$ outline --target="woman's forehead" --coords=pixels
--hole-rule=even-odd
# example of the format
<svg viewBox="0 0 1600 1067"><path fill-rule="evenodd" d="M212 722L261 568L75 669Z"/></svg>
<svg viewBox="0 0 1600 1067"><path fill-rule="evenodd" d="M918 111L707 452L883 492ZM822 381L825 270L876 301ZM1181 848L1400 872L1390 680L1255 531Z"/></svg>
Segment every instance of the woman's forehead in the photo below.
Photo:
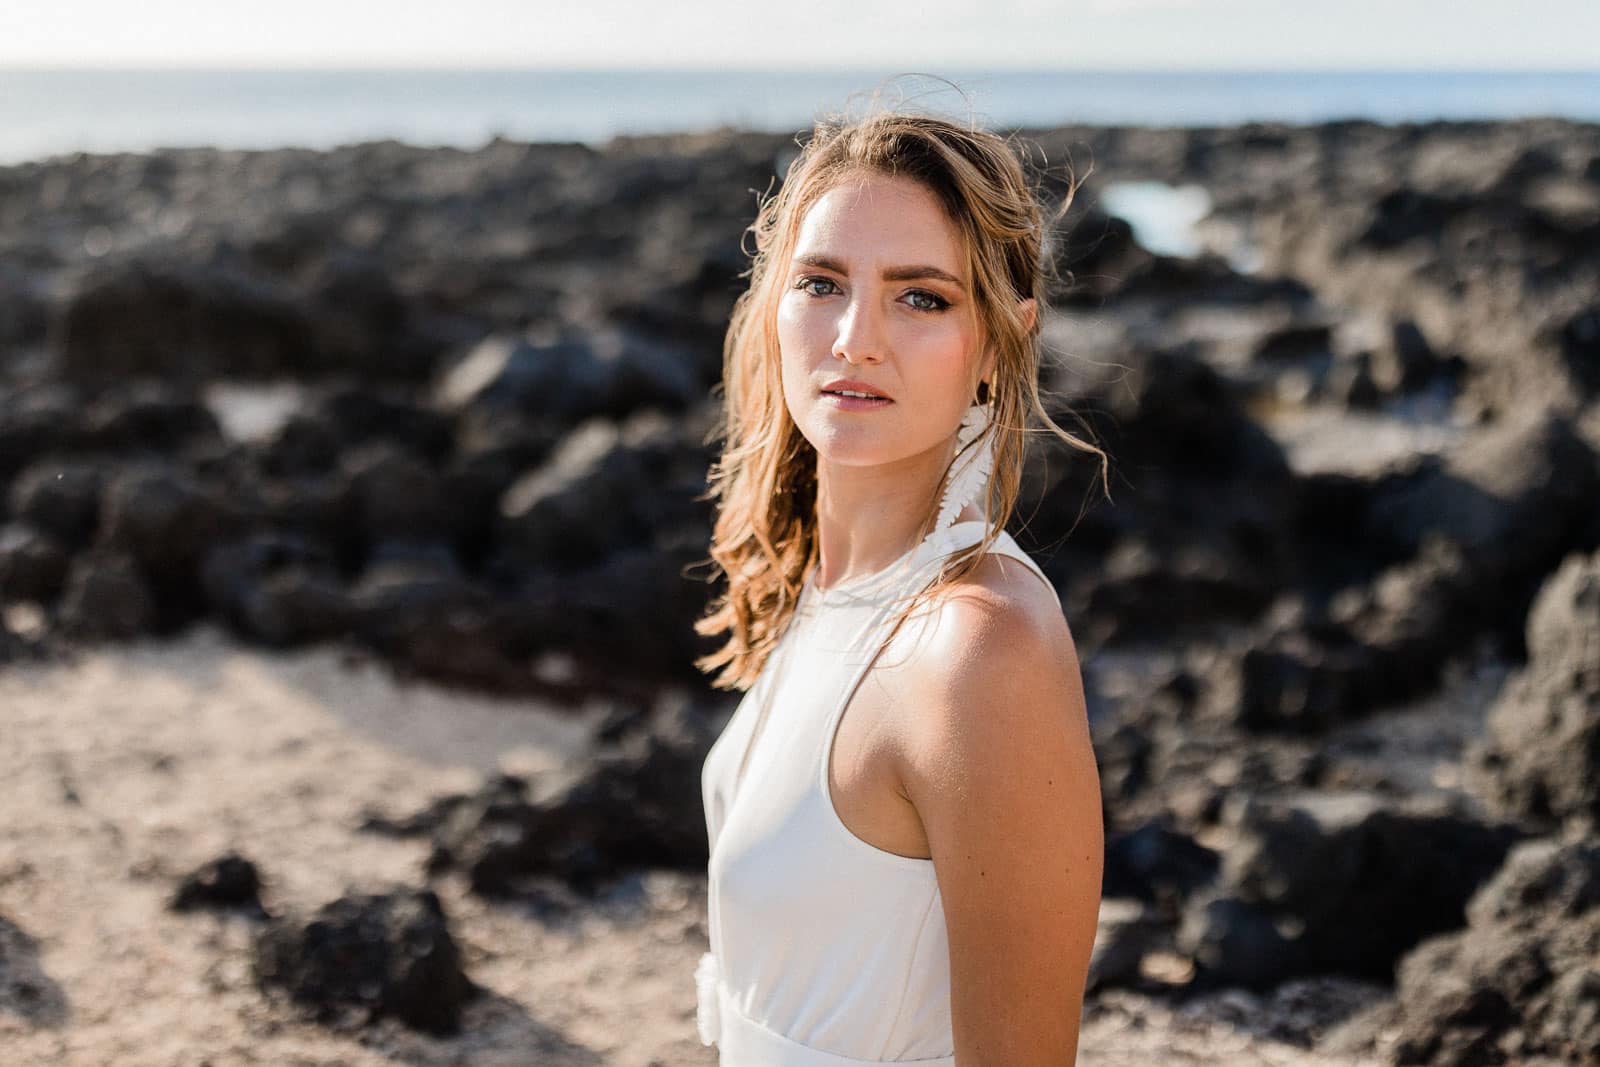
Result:
<svg viewBox="0 0 1600 1067"><path fill-rule="evenodd" d="M905 177L875 174L856 174L840 180L824 191L803 215L793 255L825 256L839 261L860 258L896 260L909 255L960 276L964 274L962 248L958 232L934 193L921 183Z"/></svg>

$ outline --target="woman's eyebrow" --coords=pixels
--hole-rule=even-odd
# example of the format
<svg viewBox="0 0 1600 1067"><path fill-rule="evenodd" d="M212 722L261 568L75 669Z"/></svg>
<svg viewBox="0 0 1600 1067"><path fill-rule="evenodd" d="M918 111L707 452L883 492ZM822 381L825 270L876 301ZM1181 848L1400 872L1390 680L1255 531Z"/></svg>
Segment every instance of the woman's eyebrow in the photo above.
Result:
<svg viewBox="0 0 1600 1067"><path fill-rule="evenodd" d="M889 267L883 273L883 279L890 281L902 281L932 278L944 281L959 287L964 285L961 279L939 267L927 265ZM848 277L848 271L837 259L824 255L800 254L793 258L794 264L822 268Z"/></svg>

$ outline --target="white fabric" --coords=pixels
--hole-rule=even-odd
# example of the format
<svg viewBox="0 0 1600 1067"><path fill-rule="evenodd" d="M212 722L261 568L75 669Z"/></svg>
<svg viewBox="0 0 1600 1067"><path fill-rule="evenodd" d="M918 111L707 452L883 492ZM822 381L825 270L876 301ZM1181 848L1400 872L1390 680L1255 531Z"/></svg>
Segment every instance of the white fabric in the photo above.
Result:
<svg viewBox="0 0 1600 1067"><path fill-rule="evenodd" d="M978 519L946 527L879 572L820 592L807 577L796 614L770 658L711 749L701 774L710 847L708 913L710 945L696 970L701 1040L719 1046L722 1067L827 1067L906 1062L953 1067L948 944L933 861L884 851L859 838L839 819L827 789L828 752L841 714L889 634L888 625L908 597L935 579L941 558L980 541L985 525ZM1018 559L1043 579L1043 573L1003 530L990 550Z"/></svg>

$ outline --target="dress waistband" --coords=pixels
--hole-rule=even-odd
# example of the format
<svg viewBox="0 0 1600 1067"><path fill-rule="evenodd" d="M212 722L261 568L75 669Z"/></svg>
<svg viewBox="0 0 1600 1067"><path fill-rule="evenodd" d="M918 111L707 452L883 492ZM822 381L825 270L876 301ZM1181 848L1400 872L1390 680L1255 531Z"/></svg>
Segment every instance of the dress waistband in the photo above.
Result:
<svg viewBox="0 0 1600 1067"><path fill-rule="evenodd" d="M868 1060L832 1054L786 1038L744 1015L738 1008L721 976L719 962L712 952L702 954L696 973L698 998L697 1025L703 1045L717 1044L721 1067L876 1067L888 1063L916 1064L920 1067L955 1067L955 1056L912 1060L890 1061Z"/></svg>

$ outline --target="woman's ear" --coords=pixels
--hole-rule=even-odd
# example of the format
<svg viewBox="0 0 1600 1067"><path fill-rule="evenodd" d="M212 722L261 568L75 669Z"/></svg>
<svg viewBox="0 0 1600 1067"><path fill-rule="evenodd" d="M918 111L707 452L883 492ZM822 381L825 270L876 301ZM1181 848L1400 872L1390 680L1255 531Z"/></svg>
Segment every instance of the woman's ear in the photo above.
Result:
<svg viewBox="0 0 1600 1067"><path fill-rule="evenodd" d="M979 379L976 391L976 404L983 405L989 403L993 377L997 361L997 353L993 348L989 348L985 351L979 371Z"/></svg>
<svg viewBox="0 0 1600 1067"><path fill-rule="evenodd" d="M976 402L981 405L987 403L992 379L994 373L997 354L993 348L987 348L980 371ZM1032 332L1037 316L1038 306L1036 298L1027 298L1018 302L1024 332Z"/></svg>

